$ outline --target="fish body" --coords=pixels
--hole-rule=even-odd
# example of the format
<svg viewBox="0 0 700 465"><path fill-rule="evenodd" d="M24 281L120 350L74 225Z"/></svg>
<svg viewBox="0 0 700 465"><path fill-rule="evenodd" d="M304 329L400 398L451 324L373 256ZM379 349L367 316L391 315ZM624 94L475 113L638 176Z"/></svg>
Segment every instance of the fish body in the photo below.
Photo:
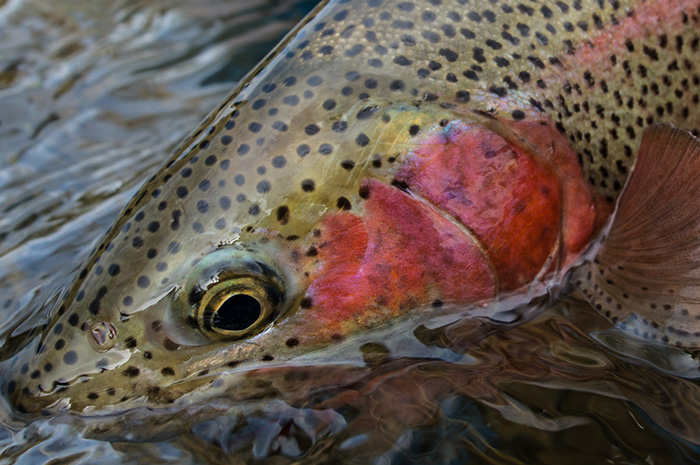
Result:
<svg viewBox="0 0 700 465"><path fill-rule="evenodd" d="M26 347L9 361L2 378L2 391L20 414L66 410L87 411L114 406L185 404L234 372L289 360L418 310L428 311L447 305L487 305L503 295L522 294L562 278L605 224L633 166L646 128L662 122L690 131L700 128L699 1L544 1L336 0L323 2L180 145L132 199L90 257L43 330L28 335Z"/></svg>

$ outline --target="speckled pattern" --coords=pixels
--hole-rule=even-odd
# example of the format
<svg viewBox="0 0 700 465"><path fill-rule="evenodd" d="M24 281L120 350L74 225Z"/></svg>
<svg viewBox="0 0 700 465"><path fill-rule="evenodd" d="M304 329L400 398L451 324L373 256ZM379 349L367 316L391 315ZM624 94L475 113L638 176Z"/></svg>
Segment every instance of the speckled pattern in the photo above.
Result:
<svg viewBox="0 0 700 465"><path fill-rule="evenodd" d="M317 223L328 212L361 212L368 193L361 180L371 178L390 184L413 142L434 131L442 120L465 119L487 125L513 126L526 121L548 121L567 138L592 189L610 204L615 200L634 161L644 128L658 120L696 132L700 126L699 1L571 0L551 2L523 0L336 0L323 3L221 104L140 189L87 262L61 304L54 309L52 322L18 355L3 375L3 390L20 413L65 408L79 410L130 401L156 405L188 401L182 395L207 388L218 375L242 364L288 359L305 348L343 337L344 326L316 340L303 315L314 309L314 301L304 294L317 267L315 258L326 237ZM217 332L203 302L213 299L206 290L225 283L222 272L242 275L254 283L238 283L261 303L259 322ZM272 330L259 332L280 315L285 317Z"/></svg>

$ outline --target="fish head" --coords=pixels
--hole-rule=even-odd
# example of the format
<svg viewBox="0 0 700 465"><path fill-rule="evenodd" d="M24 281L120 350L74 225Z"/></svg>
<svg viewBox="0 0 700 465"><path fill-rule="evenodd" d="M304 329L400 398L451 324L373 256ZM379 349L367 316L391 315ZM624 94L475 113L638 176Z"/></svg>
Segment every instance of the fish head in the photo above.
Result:
<svg viewBox="0 0 700 465"><path fill-rule="evenodd" d="M448 304L464 307L484 305L505 292L514 292L561 269L583 248L596 226L594 199L567 140L516 90L506 100L470 79L448 89L441 80L426 79L427 68L433 66L429 48L411 49L411 59L395 53L393 61L371 60L371 69L360 72L353 59L362 48L348 39L356 26L344 24L363 11L338 11L344 2L335 2L332 9L320 10L262 63L176 150L140 188L82 268L60 304L50 310L48 322L11 361L2 373L1 390L19 413L34 414L65 409L81 412L111 408L180 404L214 395L211 387L249 372L326 349L339 341L417 311L431 312ZM348 45L347 54L331 53Z"/></svg>
<svg viewBox="0 0 700 465"><path fill-rule="evenodd" d="M3 390L20 413L66 409L86 411L116 406L167 405L206 395L213 382L274 363L285 362L418 310L430 312L444 305L476 306L492 300L499 292L514 290L552 266L552 257L562 245L561 186L547 164L530 155L508 126L473 112L456 111L452 106L378 100L362 102L313 126L303 125L305 135L327 128L313 149L284 130L262 139L249 129L255 113L237 108L200 129L209 137L191 140L142 187L103 240L43 332L15 358L3 375ZM575 237L582 228L569 225L568 247L579 250L584 239ZM505 230L499 229L507 212L517 208L521 216ZM581 202L575 204L578 212L590 210L590 197ZM532 222L542 227L512 235ZM230 135L236 125L246 128L242 135ZM528 256L512 255L514 249L528 249Z"/></svg>

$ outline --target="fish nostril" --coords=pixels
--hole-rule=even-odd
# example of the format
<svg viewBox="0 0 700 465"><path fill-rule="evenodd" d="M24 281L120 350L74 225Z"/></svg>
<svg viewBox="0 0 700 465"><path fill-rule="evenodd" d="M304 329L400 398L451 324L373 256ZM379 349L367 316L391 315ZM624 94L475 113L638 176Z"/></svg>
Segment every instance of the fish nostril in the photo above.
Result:
<svg viewBox="0 0 700 465"><path fill-rule="evenodd" d="M99 322L92 325L89 332L89 338L93 346L97 351L106 351L110 349L115 345L116 341L117 330L111 323L105 322Z"/></svg>

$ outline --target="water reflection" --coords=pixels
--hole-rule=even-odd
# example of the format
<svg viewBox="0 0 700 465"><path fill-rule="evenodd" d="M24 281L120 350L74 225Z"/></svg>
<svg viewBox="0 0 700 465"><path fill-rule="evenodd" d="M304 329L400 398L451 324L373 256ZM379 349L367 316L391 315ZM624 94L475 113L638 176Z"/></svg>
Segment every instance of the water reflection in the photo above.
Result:
<svg viewBox="0 0 700 465"><path fill-rule="evenodd" d="M143 179L232 87L316 2L235 1L63 2L59 4L25 0L8 2L0 10L0 234L0 327L7 335L28 313L33 314L72 280L75 272L96 239L100 237Z"/></svg>
<svg viewBox="0 0 700 465"><path fill-rule="evenodd" d="M691 463L700 461L700 400L697 363L689 354L646 345L618 334L590 308L568 301L525 312L526 322L500 323L476 317L450 323L409 321L347 343L347 353L362 353L362 360L245 372L215 400L172 411L137 410L124 414L78 417L66 415L23 424L3 411L0 432L0 460L9 463L186 463L378 463L487 463L502 464ZM311 1L186 1L52 2L13 0L0 4L0 328L3 354L11 351L22 331L42 322L42 312L72 280L80 263L143 179L186 134L315 2Z"/></svg>

